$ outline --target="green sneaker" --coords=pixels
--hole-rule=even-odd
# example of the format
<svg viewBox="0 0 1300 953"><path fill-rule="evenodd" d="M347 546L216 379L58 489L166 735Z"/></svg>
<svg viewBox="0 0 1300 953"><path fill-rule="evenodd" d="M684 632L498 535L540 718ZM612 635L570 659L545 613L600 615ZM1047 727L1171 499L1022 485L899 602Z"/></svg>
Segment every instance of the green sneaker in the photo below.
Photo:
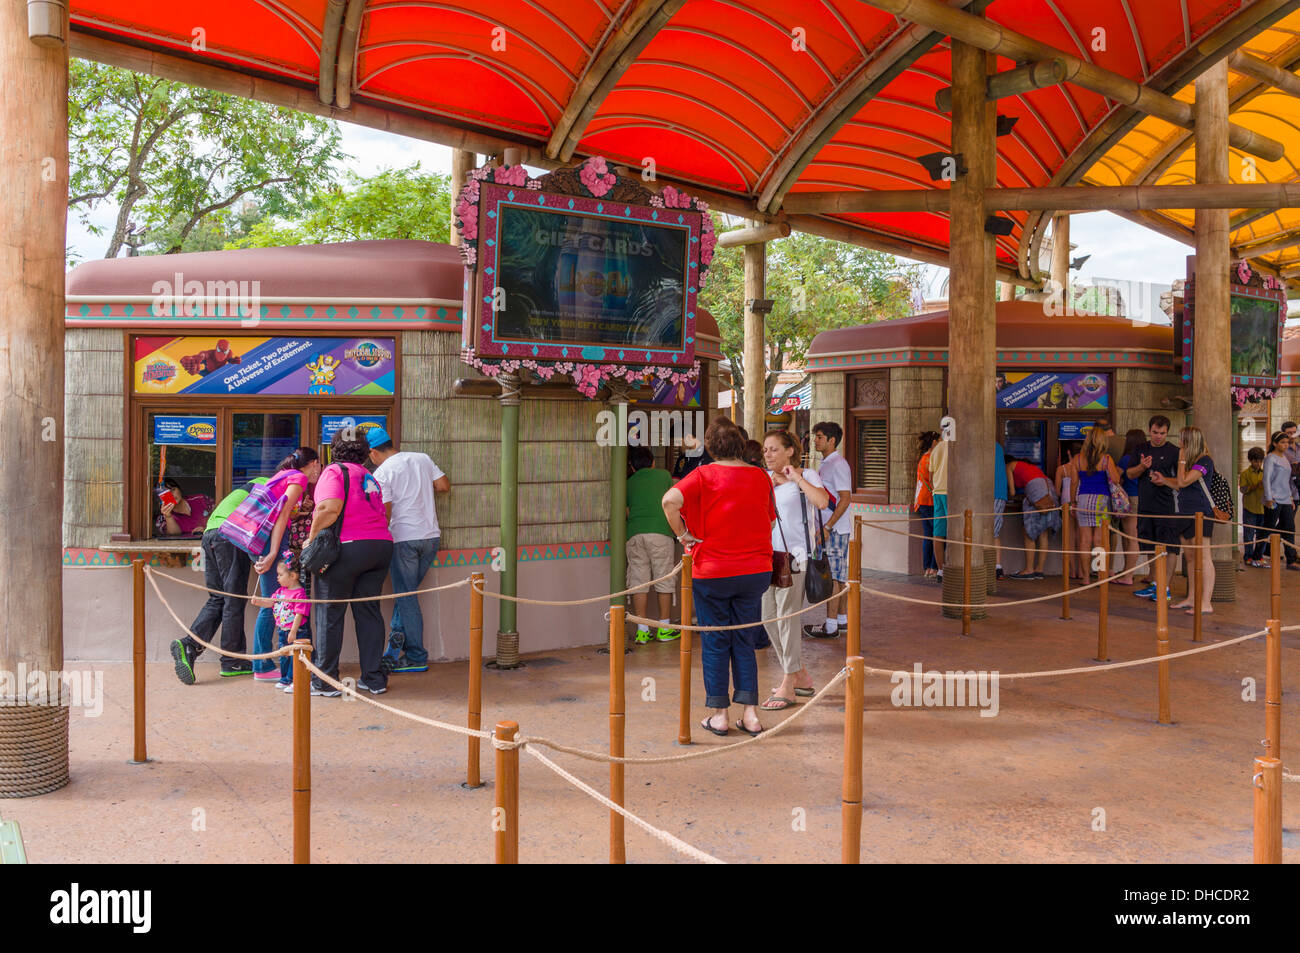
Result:
<svg viewBox="0 0 1300 953"><path fill-rule="evenodd" d="M648 644L651 640L651 632L647 629L638 629L635 636L635 640L637 644Z"/></svg>
<svg viewBox="0 0 1300 953"><path fill-rule="evenodd" d="M680 632L672 628L659 627L656 633L656 639L661 642L668 642L676 640L680 638Z"/></svg>

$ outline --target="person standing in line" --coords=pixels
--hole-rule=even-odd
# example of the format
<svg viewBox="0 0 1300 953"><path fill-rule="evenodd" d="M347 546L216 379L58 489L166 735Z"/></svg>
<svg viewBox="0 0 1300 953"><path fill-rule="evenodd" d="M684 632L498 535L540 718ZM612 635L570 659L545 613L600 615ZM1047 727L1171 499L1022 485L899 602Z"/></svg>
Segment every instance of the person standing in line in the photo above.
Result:
<svg viewBox="0 0 1300 953"><path fill-rule="evenodd" d="M1049 533L1061 526L1058 500L1055 496L1051 482L1039 467L1016 457L1009 457L1007 467L1008 484L1016 491L1023 494L1022 517L1025 546L1025 566L1021 571L1010 575L1011 579L1043 579L1049 544Z"/></svg>
<svg viewBox="0 0 1300 953"><path fill-rule="evenodd" d="M938 567L935 557L933 520L934 512L934 501L929 469L931 449L940 436L938 432L928 431L919 435L918 442L917 485L914 497L913 508L921 522L922 536L922 559L925 578L933 578L937 575Z"/></svg>
<svg viewBox="0 0 1300 953"><path fill-rule="evenodd" d="M1171 488L1175 493L1176 506L1180 515L1189 515L1194 518L1173 521L1178 527L1183 546L1187 551L1187 559L1197 563L1202 574L1202 601L1199 610L1194 604L1194 592L1190 587L1186 598L1171 608L1185 608L1188 615L1213 613L1211 602L1216 576L1211 547L1215 525L1214 506L1209 487L1215 472L1213 460L1207 451L1202 431L1195 427L1184 427L1180 433L1180 453L1175 477L1169 479L1157 471L1151 477L1153 483ZM1200 546L1194 546L1196 513L1204 514L1202 542Z"/></svg>
<svg viewBox="0 0 1300 953"><path fill-rule="evenodd" d="M1000 442L995 442L994 453L994 471L993 530L992 536L995 555L995 570L997 579L1003 578L1000 537L1004 522L1005 507L1009 496L1008 472L1004 449Z"/></svg>
<svg viewBox="0 0 1300 953"><path fill-rule="evenodd" d="M817 472L824 486L836 499L833 510L829 505L822 511L823 523L821 539L834 583L834 596L826 606L827 616L822 630L814 624L803 626L803 634L821 639L837 637L840 627L847 627L848 548L852 529L852 522L848 517L852 484L851 468L840 451L844 430L834 421L824 421L813 426L814 447L822 457L822 463Z"/></svg>
<svg viewBox="0 0 1300 953"><path fill-rule="evenodd" d="M656 467L653 452L646 446L636 446L629 451L629 461L635 472L627 479L626 501L626 588L642 590L631 594L633 614L646 619L650 592L642 587L672 571L674 563L673 534L662 509L661 500L673 484L672 475ZM670 610L675 581L668 579L655 583L658 626L653 637L662 642L679 639L679 632L670 625ZM634 641L644 645L651 641L652 634L647 624L639 623Z"/></svg>
<svg viewBox="0 0 1300 953"><path fill-rule="evenodd" d="M678 456L674 464L672 475L674 480L682 479L698 467L711 463L712 459L708 454L703 442L699 437L693 434L687 433L682 438L683 453Z"/></svg>
<svg viewBox="0 0 1300 953"><path fill-rule="evenodd" d="M804 602L804 580L802 575L808 556L809 510L815 511L828 506L829 496L816 472L799 466L803 450L796 437L787 430L769 431L765 436L763 451L773 483L773 495L777 516L771 539L774 552L788 552L793 584L787 587L769 586L762 600L762 618L776 618L798 612ZM795 704L794 697L814 695L813 679L802 663L801 638L793 617L764 624L783 674L782 680L761 706L764 710L782 710Z"/></svg>
<svg viewBox="0 0 1300 953"><path fill-rule="evenodd" d="M1264 535L1261 528L1265 525L1265 510L1263 500L1263 467L1265 455L1261 447L1252 447L1248 452L1248 465L1239 475L1239 485L1242 497L1243 544L1243 561L1246 566L1264 569Z"/></svg>
<svg viewBox="0 0 1300 953"><path fill-rule="evenodd" d="M394 593L411 592L419 589L440 548L440 532L435 503L435 492L446 493L451 489L450 479L427 454L398 450L393 440L383 427L373 427L366 432L370 463L375 465L374 478L378 482L393 542L390 571ZM408 595L395 598L386 650L380 663L385 672L409 673L428 671L428 655L423 638L423 617L418 596Z"/></svg>
<svg viewBox="0 0 1300 953"><path fill-rule="evenodd" d="M1270 453L1266 456L1263 468L1263 498L1266 515L1266 527L1271 535L1279 532L1287 570L1300 569L1294 542L1295 524L1295 504L1292 496L1291 467L1287 454L1291 441L1283 431L1277 431L1270 438Z"/></svg>
<svg viewBox="0 0 1300 953"><path fill-rule="evenodd" d="M1164 415L1153 415L1148 422L1148 439L1136 449L1137 461L1126 470L1127 476L1139 480L1139 514L1138 525L1139 547L1145 558L1152 558L1156 544L1164 544L1170 554L1166 561L1166 579L1154 580L1154 564L1151 573L1153 580L1151 584L1132 593L1136 597L1154 601L1157 597L1157 589L1163 587L1165 599L1171 598L1169 587L1174 570L1174 556L1178 551L1180 537L1176 520L1167 518L1176 514L1175 498L1171 486L1166 483L1156 483L1152 474L1159 473L1164 479L1176 476L1179 448L1167 441L1170 422Z"/></svg>
<svg viewBox="0 0 1300 953"><path fill-rule="evenodd" d="M1112 584L1126 586L1136 584L1139 580L1130 575L1141 561L1137 536L1139 501L1139 480L1128 476L1128 469L1139 461L1138 449L1144 441L1146 436L1140 428L1133 428L1126 432L1123 451L1117 462L1122 478L1121 485L1129 501L1129 511L1118 520L1123 533L1122 542L1125 552L1125 571L1112 579Z"/></svg>
<svg viewBox="0 0 1300 953"><path fill-rule="evenodd" d="M1282 424L1280 430L1288 439L1285 455L1291 469L1291 478L1292 500L1293 506L1300 507L1300 443L1297 439L1298 428L1295 421L1287 421Z"/></svg>
<svg viewBox="0 0 1300 953"><path fill-rule="evenodd" d="M933 498L933 544L937 568L935 580L942 584L945 561L947 534L948 497L947 493L948 479L949 442L941 433L930 449L929 460L929 475Z"/></svg>
<svg viewBox="0 0 1300 953"><path fill-rule="evenodd" d="M1104 431L1095 425L1089 433L1082 450L1076 459L1077 499L1076 513L1079 530L1076 548L1081 552L1082 582L1086 585L1090 582L1091 557L1082 554L1100 547L1106 554L1104 558L1108 563L1110 558L1109 545L1110 506L1111 502L1110 483L1119 483L1122 476L1108 452L1108 444Z"/></svg>
<svg viewBox="0 0 1300 953"><path fill-rule="evenodd" d="M1074 441L1061 443L1062 461L1055 471L1054 484L1056 493L1061 502L1071 504L1071 526L1073 539L1077 541L1080 535L1076 508L1078 491L1079 443ZM1063 555L1063 574L1068 564L1071 579L1081 579L1083 575L1080 565L1081 559L1077 552ZM1081 547L1073 544L1072 549L1077 550Z"/></svg>

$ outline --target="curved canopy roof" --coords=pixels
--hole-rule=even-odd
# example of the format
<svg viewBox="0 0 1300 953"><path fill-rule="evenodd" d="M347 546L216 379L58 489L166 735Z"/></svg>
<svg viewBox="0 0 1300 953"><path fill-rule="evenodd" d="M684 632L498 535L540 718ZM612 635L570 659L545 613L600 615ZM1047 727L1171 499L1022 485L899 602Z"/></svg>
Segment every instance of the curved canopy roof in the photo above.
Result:
<svg viewBox="0 0 1300 953"><path fill-rule="evenodd" d="M726 211L771 219L787 194L810 191L930 188L933 184L917 158L950 148L950 117L935 106L935 96L952 75L949 42L942 33L886 12L869 0L496 0L192 0L70 0L73 53L483 152L519 145L526 163L548 166L599 153L638 171L652 163L659 178L688 184ZM1288 70L1300 56L1293 29L1300 27L1295 0L945 0L949 5L984 12L989 20L1159 92L1177 94L1204 68L1242 44ZM998 142L997 184L1010 187L1145 179L1182 182L1190 169L1185 132L1072 82L1000 99L997 111L1018 121ZM792 226L925 260L944 262L950 234L946 212L789 216ZM1240 121L1288 142L1300 125L1300 111L1291 95L1261 92L1254 80L1233 87ZM1047 214L1016 212L1012 234L998 239L999 273L1032 277L1030 253ZM1261 238L1295 226L1286 216L1273 216L1239 228L1234 241ZM1294 168L1286 161L1258 166L1261 177L1290 177ZM1177 214L1159 223L1177 230ZM999 56L999 71L1018 65Z"/></svg>

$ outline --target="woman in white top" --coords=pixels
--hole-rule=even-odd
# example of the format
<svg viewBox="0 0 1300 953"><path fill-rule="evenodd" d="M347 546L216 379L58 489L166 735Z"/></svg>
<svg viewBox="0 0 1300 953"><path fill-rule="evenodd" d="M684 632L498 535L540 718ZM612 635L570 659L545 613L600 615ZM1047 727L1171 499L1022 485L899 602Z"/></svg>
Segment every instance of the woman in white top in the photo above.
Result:
<svg viewBox="0 0 1300 953"><path fill-rule="evenodd" d="M802 459L802 448L797 437L785 430L766 432L763 444L763 456L772 479L777 519L772 531L773 552L789 552L794 584L783 589L770 585L763 598L762 617L769 618L797 612L803 606L804 592L803 570L808 556L809 541L816 532L815 513L829 504L829 495L816 471L799 467L795 463ZM783 679L761 706L764 710L781 710L793 705L796 695L809 696L814 693L812 678L801 662L801 631L795 618L765 624L775 654L782 668ZM814 521L805 529L806 513Z"/></svg>

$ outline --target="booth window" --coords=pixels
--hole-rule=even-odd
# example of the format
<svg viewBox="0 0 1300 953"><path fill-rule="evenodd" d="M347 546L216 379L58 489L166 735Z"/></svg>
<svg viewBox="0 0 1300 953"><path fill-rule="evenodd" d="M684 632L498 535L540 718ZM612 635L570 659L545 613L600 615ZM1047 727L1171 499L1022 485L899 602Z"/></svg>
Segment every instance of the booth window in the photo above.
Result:
<svg viewBox="0 0 1300 953"><path fill-rule="evenodd" d="M848 378L847 404L848 408L844 455L852 464L854 480L854 496L864 502L887 503L889 490L889 383L887 371L869 374L853 375Z"/></svg>

